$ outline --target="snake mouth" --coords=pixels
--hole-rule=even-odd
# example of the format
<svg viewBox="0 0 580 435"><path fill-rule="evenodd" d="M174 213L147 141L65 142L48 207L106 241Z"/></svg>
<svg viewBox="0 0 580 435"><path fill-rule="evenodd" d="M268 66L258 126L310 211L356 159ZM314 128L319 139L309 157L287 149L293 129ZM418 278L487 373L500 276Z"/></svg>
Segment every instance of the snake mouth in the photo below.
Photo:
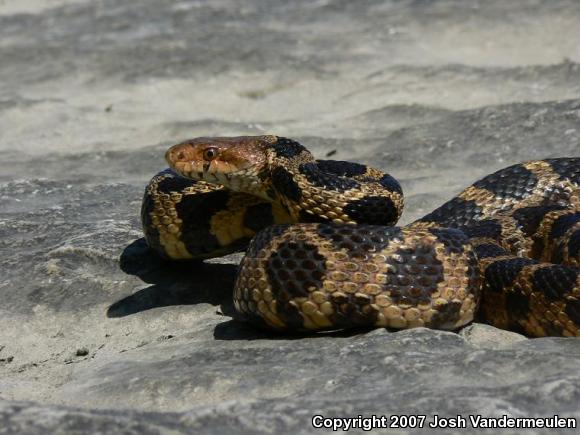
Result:
<svg viewBox="0 0 580 435"><path fill-rule="evenodd" d="M171 169L179 175L186 178L201 181L205 181L218 184L227 184L244 171L239 170L231 165L216 163L215 164L201 165L194 161L181 161L171 165Z"/></svg>

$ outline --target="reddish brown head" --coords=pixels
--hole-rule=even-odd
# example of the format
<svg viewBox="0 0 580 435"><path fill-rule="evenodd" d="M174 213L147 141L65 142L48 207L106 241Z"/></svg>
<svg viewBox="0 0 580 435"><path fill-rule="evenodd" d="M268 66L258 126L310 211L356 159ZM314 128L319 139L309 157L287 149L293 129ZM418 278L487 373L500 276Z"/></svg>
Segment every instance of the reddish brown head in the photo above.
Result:
<svg viewBox="0 0 580 435"><path fill-rule="evenodd" d="M195 138L172 146L166 153L165 158L172 169L182 176L193 179L206 181L215 184L221 184L233 190L244 191L256 194L254 185L262 181L257 178L257 174L267 169L269 145L278 139L274 136L243 136L236 137Z"/></svg>

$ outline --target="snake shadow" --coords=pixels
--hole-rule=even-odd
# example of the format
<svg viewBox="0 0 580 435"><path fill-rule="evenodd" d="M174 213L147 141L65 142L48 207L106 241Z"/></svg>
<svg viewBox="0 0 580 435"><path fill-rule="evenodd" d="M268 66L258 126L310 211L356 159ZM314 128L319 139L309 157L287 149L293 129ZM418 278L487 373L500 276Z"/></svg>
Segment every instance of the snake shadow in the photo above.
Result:
<svg viewBox="0 0 580 435"><path fill-rule="evenodd" d="M235 318L235 313L232 313L233 319L219 324L214 328L214 339L219 340L257 340L261 339L272 340L293 340L314 339L328 337L351 337L367 333L376 328L368 327L362 327L338 330L314 332L286 331L278 331L261 328Z"/></svg>
<svg viewBox="0 0 580 435"><path fill-rule="evenodd" d="M189 305L203 303L208 303L220 307L222 314L229 316L233 315L232 290L234 284L237 268L236 264L205 263L200 261L174 262L165 260L149 249L144 239L142 238L133 242L126 247L120 257L120 267L123 272L139 277L143 281L152 285L136 292L112 304L107 311L107 317L112 318L124 317L154 308L178 305Z"/></svg>
<svg viewBox="0 0 580 435"><path fill-rule="evenodd" d="M351 336L366 332L370 328L361 328L323 333L285 332L264 329L239 319L234 309L232 295L237 269L237 264L208 263L200 261L177 262L165 260L149 249L144 239L142 238L134 241L125 248L120 258L120 267L123 272L139 277L143 281L152 285L136 292L112 304L107 311L107 318L118 318L127 316L151 309L160 307L208 303L219 307L222 315L232 318L215 326L213 335L216 340L241 340L282 339L290 340L331 336Z"/></svg>

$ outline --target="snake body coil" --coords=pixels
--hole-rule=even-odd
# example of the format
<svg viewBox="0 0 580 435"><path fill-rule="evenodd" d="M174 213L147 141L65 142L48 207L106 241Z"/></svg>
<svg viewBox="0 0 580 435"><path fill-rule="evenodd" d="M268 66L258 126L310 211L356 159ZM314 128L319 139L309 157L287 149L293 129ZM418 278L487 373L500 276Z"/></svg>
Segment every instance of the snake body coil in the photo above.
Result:
<svg viewBox="0 0 580 435"><path fill-rule="evenodd" d="M483 178L428 215L404 227L394 227L404 207L402 191L396 179L378 170L356 163L316 160L299 142L274 136L228 138L199 138L173 146L165 155L172 169L157 174L147 186L142 209L143 226L148 244L161 255L172 259L211 258L247 248L234 287L234 304L239 317L277 330L323 330L363 326L381 326L399 329L420 326L442 329L456 329L475 319L533 336L557 335L580 336L580 158L561 158L527 162L509 167Z"/></svg>

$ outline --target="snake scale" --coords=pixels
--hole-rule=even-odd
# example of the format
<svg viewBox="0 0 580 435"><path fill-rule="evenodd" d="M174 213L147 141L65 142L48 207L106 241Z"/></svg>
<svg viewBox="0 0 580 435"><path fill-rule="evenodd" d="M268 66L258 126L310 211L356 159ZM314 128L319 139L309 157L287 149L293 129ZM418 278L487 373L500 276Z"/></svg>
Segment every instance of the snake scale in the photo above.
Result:
<svg viewBox="0 0 580 435"><path fill-rule="evenodd" d="M580 336L580 158L556 158L516 164L484 177L429 214L404 227L395 227L403 208L403 190L393 177L376 169L357 163L315 159L307 149L294 140L275 136L199 138L173 145L165 154L170 168L155 175L146 188L141 215L148 246L165 258L178 260L211 258L246 249L238 271L233 294L237 317L271 329L294 331L313 331L375 326L398 329L422 326L453 331L475 319L503 328L535 336Z"/></svg>

